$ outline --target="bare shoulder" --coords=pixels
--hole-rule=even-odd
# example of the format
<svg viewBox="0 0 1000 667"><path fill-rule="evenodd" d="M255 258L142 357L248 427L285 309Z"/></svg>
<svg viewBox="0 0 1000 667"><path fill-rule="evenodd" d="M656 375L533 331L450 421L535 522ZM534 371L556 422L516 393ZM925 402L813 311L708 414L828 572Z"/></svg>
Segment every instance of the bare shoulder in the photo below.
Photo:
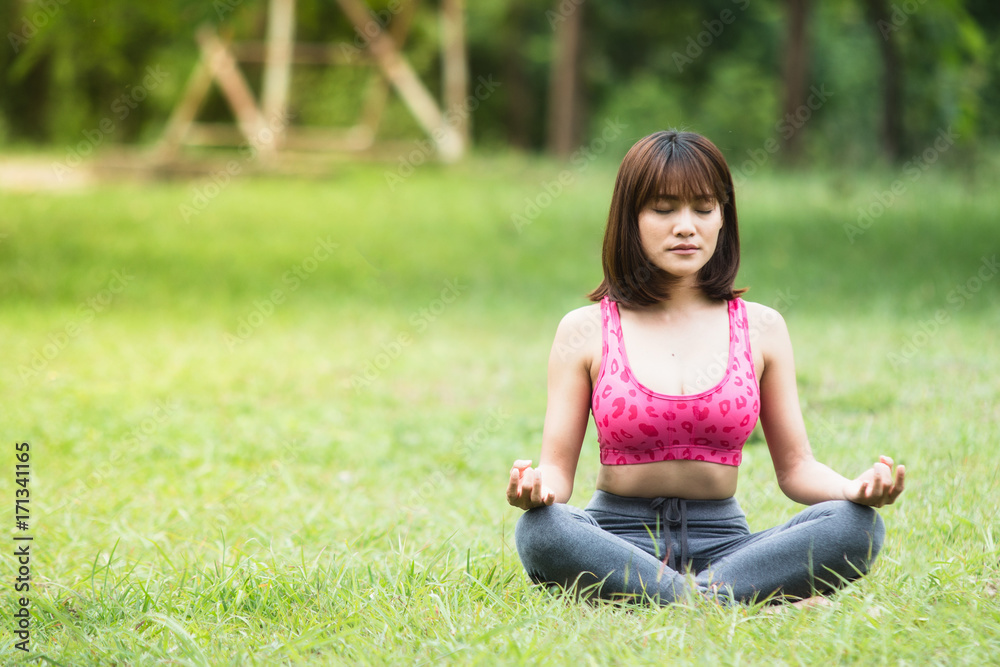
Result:
<svg viewBox="0 0 1000 667"><path fill-rule="evenodd" d="M596 326L598 332L600 331L601 319L601 307L599 303L593 303L570 311L564 315L560 323L560 327L567 326L579 330L589 329Z"/></svg>
<svg viewBox="0 0 1000 667"><path fill-rule="evenodd" d="M602 341L602 317L600 303L595 303L575 309L564 315L558 326L553 347L553 353L558 355L561 360L573 360L589 365L593 359L595 350L599 358Z"/></svg>
<svg viewBox="0 0 1000 667"><path fill-rule="evenodd" d="M749 333L751 340L761 351L766 359L778 354L790 346L789 335L785 320L779 311L771 307L755 302L745 301L748 321Z"/></svg>
<svg viewBox="0 0 1000 667"><path fill-rule="evenodd" d="M772 329L777 328L782 329L786 327L783 317L779 311L769 306L755 302L749 301L744 301L747 310L748 322L752 330L758 330L762 333L767 329Z"/></svg>

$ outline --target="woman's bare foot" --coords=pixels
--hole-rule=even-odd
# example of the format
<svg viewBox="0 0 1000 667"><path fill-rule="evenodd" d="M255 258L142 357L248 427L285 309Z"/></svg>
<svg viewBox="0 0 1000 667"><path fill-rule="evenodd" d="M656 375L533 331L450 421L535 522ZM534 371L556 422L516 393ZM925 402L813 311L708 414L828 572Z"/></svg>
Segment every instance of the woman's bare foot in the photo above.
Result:
<svg viewBox="0 0 1000 667"><path fill-rule="evenodd" d="M823 607L832 607L837 605L835 603L825 596L817 595L791 603L791 606L800 608Z"/></svg>
<svg viewBox="0 0 1000 667"><path fill-rule="evenodd" d="M787 604L769 606L764 609L764 613L768 615L783 613L790 607L806 608L819 607L833 607L837 604L825 596L817 595Z"/></svg>

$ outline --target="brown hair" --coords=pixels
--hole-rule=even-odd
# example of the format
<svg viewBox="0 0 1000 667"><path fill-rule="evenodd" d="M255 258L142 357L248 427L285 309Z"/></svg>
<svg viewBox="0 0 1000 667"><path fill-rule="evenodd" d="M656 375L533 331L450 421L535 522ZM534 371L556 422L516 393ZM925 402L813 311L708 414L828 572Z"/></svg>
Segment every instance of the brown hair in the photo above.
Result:
<svg viewBox="0 0 1000 667"><path fill-rule="evenodd" d="M670 288L677 279L653 264L642 250L638 226L638 216L651 200L666 194L688 201L707 196L715 199L722 208L723 222L714 254L698 274L698 283L708 298L731 300L747 290L733 288L740 261L740 249L733 180L725 159L713 142L693 132L661 131L641 139L628 151L619 169L612 197L603 244L602 260L604 279L587 297L592 301L599 301L605 296L627 307L650 305L669 298Z"/></svg>

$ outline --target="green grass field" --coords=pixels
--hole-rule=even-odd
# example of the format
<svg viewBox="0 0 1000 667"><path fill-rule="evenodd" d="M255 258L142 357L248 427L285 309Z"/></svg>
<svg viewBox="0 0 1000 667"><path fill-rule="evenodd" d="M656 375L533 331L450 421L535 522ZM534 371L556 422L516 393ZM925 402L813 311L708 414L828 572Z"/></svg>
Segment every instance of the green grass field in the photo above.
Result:
<svg viewBox="0 0 1000 667"><path fill-rule="evenodd" d="M1000 283L994 258L1000 250L1000 193L991 179L972 180L930 170L916 181L900 173L759 176L739 190L745 297L780 308L795 342L802 407L819 460L852 477L885 452L908 466L908 489L898 504L882 510L888 529L884 551L871 575L836 596L837 606L767 615L754 607L715 608L701 602L660 609L578 606L530 588L512 545L517 512L502 495L513 458L537 458L545 405L545 365L556 324L598 282L600 241L616 167L597 163L570 173L571 184L553 199L543 196L562 166L513 158L477 159L451 169L425 165L390 192L382 166L345 166L325 180L237 178L185 221L181 207L205 192L205 182L110 186L60 195L0 193L0 420L6 445L1 484L7 533L0 599L4 620L0 643L4 665L45 657L57 665L631 664L997 664L1000 653L999 445L1000 441ZM15 447L30 442L31 653L15 650ZM755 531L785 520L798 509L779 492L759 429L748 445L738 495ZM590 427L572 504L585 505L598 467L596 437ZM887 202L894 180L905 190Z"/></svg>

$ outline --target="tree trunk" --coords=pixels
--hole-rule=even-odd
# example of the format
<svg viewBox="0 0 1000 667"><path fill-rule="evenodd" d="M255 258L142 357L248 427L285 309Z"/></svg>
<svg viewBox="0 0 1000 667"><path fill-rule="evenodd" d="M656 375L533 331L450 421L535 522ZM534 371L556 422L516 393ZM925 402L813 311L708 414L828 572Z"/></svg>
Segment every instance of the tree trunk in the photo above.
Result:
<svg viewBox="0 0 1000 667"><path fill-rule="evenodd" d="M526 33L525 29L527 13L524 0L510 0L505 24L503 46L503 78L506 90L505 128L508 144L521 149L530 149L532 145L532 126L536 110L535 97L532 93L523 53Z"/></svg>
<svg viewBox="0 0 1000 667"><path fill-rule="evenodd" d="M891 21L891 7L886 0L866 0L866 10L876 34L882 60L883 70L882 87L883 99L880 137L884 154L890 161L898 162L903 153L904 135L902 116L902 103L903 71L899 49L895 36L896 27Z"/></svg>
<svg viewBox="0 0 1000 667"><path fill-rule="evenodd" d="M786 0L786 15L787 27L784 57L783 80L784 88L783 119L795 119L801 108L806 102L810 55L808 39L808 22L809 0ZM802 159L802 129L797 121L788 124L794 131L787 136L782 136L783 145L782 158L788 164L796 164Z"/></svg>
<svg viewBox="0 0 1000 667"><path fill-rule="evenodd" d="M548 151L557 157L566 158L571 154L579 140L580 128L579 90L580 74L580 50L583 2L575 6L560 0L548 14L555 28L554 51L549 86ZM560 11L568 4L568 11Z"/></svg>

